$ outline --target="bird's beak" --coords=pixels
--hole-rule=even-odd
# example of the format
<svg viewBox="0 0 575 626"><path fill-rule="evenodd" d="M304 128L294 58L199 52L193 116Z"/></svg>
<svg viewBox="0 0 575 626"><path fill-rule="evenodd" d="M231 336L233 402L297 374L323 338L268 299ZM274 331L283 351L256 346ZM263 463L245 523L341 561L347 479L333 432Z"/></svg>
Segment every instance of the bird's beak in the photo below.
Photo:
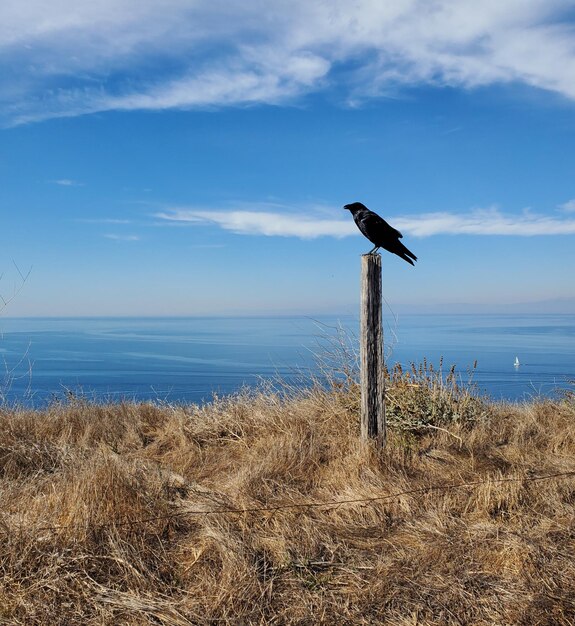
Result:
<svg viewBox="0 0 575 626"><path fill-rule="evenodd" d="M350 205L348 204L343 206L344 210L349 210Z"/></svg>

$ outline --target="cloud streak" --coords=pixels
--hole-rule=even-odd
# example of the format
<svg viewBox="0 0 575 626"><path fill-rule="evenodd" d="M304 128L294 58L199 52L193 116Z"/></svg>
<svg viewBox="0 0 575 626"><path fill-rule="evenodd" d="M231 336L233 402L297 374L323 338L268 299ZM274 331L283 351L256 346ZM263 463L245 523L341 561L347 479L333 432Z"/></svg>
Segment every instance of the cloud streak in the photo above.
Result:
<svg viewBox="0 0 575 626"><path fill-rule="evenodd" d="M307 0L277 0L271 5L255 0L232 3L221 0L165 0L99 0L89 3L70 0L4 0L0 5L0 94L4 120L8 124L109 110L190 108L288 102L307 94L341 87L349 102L360 102L402 85L434 85L470 88L498 83L521 83L575 99L575 28L567 16L572 4L569 0L434 0L398 0L381 4L370 0L314 2Z"/></svg>
<svg viewBox="0 0 575 626"><path fill-rule="evenodd" d="M414 236L421 237L436 235L480 235L513 236L568 235L575 234L575 219L561 219L551 216L536 214L526 211L519 214L504 214L494 207L489 209L478 209L466 214L456 214L445 212L430 213L407 217L398 217L394 222L395 226Z"/></svg>
<svg viewBox="0 0 575 626"><path fill-rule="evenodd" d="M332 219L318 213L311 215L309 211L288 213L272 211L185 209L179 208L158 213L153 216L167 222L196 226L213 225L236 234L249 235L292 237L303 239L314 239L320 237L331 237L340 238L360 234L352 220ZM496 208L476 209L464 214L444 212L425 213L417 215L390 217L388 221L407 235L418 237L427 237L437 235L479 235L510 236L575 235L575 219L535 214L526 210L519 214L504 214Z"/></svg>
<svg viewBox="0 0 575 626"><path fill-rule="evenodd" d="M173 222L185 223L198 225L205 224L212 224L237 234L294 237L305 239L311 239L323 236L328 236L340 238L354 234L353 230L355 226L348 221L311 217L307 214L287 214L278 212L237 210L227 211L188 210L183 209L158 213L154 217Z"/></svg>
<svg viewBox="0 0 575 626"><path fill-rule="evenodd" d="M570 213L575 213L575 199L572 199L560 205L559 206L558 208L565 212Z"/></svg>
<svg viewBox="0 0 575 626"><path fill-rule="evenodd" d="M58 180L49 181L59 186L70 187L74 187L83 186L83 183L69 179L56 179Z"/></svg>

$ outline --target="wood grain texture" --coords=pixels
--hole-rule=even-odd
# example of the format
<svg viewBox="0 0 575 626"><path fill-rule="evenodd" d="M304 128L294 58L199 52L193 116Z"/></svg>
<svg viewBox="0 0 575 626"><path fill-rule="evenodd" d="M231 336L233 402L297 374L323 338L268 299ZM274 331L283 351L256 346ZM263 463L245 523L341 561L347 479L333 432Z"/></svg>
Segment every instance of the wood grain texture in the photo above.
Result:
<svg viewBox="0 0 575 626"><path fill-rule="evenodd" d="M385 413L385 385L383 363L382 295L382 283L381 256L377 254L366 254L361 257L361 318L360 341L361 385L361 439L376 439L379 445L384 446L386 436Z"/></svg>

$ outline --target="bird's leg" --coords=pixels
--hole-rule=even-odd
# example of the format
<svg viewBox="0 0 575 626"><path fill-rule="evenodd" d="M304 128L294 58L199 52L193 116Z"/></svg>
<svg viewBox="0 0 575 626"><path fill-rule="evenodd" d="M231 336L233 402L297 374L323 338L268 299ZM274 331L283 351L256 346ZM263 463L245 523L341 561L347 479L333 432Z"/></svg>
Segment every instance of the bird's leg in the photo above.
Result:
<svg viewBox="0 0 575 626"><path fill-rule="evenodd" d="M380 246L375 245L373 249L368 252L367 254L372 254L376 253Z"/></svg>

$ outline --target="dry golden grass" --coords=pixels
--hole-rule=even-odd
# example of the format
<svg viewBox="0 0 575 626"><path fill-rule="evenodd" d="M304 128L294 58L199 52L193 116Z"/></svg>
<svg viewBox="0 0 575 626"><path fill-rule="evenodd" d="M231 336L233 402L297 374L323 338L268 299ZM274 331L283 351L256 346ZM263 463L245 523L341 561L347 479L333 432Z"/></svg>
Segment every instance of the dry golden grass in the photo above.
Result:
<svg viewBox="0 0 575 626"><path fill-rule="evenodd" d="M388 392L391 429L388 446L382 453L358 441L357 387L345 383L286 394L271 390L216 400L207 407L128 404L100 406L79 400L42 411L0 410L0 625L276 624L575 624L575 476L536 481L529 477L575 471L575 403L572 397L517 406L489 405L416 370L410 377L395 371ZM328 506L277 508L292 504L377 498L419 489L423 491L379 500ZM483 484L450 489L424 491L425 486L479 482ZM222 510L272 508L225 514Z"/></svg>

